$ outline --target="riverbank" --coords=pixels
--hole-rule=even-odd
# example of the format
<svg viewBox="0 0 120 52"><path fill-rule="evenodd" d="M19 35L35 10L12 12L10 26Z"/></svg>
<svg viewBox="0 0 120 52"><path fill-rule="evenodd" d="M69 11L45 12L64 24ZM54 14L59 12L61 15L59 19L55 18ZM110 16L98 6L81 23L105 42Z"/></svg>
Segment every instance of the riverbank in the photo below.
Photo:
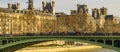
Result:
<svg viewBox="0 0 120 52"><path fill-rule="evenodd" d="M69 46L57 47L36 47L30 48L32 47L29 48L25 48L14 52L58 52L72 50L87 50L91 49L102 48L101 46L91 45L87 46Z"/></svg>

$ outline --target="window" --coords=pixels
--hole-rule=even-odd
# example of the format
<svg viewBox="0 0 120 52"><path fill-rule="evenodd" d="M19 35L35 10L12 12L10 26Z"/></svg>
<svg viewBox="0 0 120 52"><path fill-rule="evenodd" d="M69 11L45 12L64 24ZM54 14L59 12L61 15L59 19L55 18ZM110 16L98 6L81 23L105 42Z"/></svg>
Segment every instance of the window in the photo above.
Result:
<svg viewBox="0 0 120 52"><path fill-rule="evenodd" d="M17 11L18 14L20 11Z"/></svg>
<svg viewBox="0 0 120 52"><path fill-rule="evenodd" d="M24 11L24 15L25 14L28 12Z"/></svg>

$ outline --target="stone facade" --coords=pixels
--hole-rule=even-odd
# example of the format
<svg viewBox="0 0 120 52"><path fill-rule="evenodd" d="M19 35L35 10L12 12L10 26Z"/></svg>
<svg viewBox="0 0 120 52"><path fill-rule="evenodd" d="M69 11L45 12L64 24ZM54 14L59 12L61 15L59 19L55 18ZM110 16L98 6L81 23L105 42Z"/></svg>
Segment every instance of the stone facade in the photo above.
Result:
<svg viewBox="0 0 120 52"><path fill-rule="evenodd" d="M28 3L28 10L34 10L33 0L29 0Z"/></svg>
<svg viewBox="0 0 120 52"><path fill-rule="evenodd" d="M8 3L8 9L20 10L20 3L14 4Z"/></svg>
<svg viewBox="0 0 120 52"><path fill-rule="evenodd" d="M97 28L103 28L104 26L105 20L104 16L106 15L102 14L103 10L101 13L101 10L96 8L95 8L93 9L92 10L92 16L95 20L97 25Z"/></svg>
<svg viewBox="0 0 120 52"><path fill-rule="evenodd" d="M57 17L58 24L59 28L58 26L60 32L67 32L65 33L70 32L95 32L96 30L96 25L95 21L90 14L78 14L80 13L73 15L61 15Z"/></svg>
<svg viewBox="0 0 120 52"><path fill-rule="evenodd" d="M55 14L55 1L45 2L43 0L42 4L42 8L44 12L53 14L54 16Z"/></svg>
<svg viewBox="0 0 120 52"><path fill-rule="evenodd" d="M12 35L17 34L32 33L48 32L52 32L49 30L52 28L48 29L47 28L51 27L49 26L46 27L47 23L49 25L54 25L54 21L56 20L56 17L51 15L35 15L28 13L32 11L27 11L27 13L26 14L18 13L8 13L0 12L0 23L1 21L0 26L0 34L14 34Z"/></svg>
<svg viewBox="0 0 120 52"><path fill-rule="evenodd" d="M77 4L77 10L70 10L72 16L73 15L79 13L83 14L87 14L88 12L88 10L87 5L83 4L84 5Z"/></svg>
<svg viewBox="0 0 120 52"><path fill-rule="evenodd" d="M92 9L92 16L95 20L96 21L97 29L98 32L109 33L115 33L120 31L118 29L119 29L118 26L120 25L119 22L115 17L116 16L110 15L108 15L107 12L107 8L103 7L99 9L96 8ZM117 29L114 29L116 28L117 26Z"/></svg>

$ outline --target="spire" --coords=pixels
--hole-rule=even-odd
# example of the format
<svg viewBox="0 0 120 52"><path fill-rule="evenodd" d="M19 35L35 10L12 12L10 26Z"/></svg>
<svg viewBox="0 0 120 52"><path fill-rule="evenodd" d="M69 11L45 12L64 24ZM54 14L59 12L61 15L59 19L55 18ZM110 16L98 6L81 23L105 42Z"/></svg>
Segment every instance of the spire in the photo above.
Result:
<svg viewBox="0 0 120 52"><path fill-rule="evenodd" d="M29 0L28 5L28 10L33 10L34 8L33 4L33 0Z"/></svg>

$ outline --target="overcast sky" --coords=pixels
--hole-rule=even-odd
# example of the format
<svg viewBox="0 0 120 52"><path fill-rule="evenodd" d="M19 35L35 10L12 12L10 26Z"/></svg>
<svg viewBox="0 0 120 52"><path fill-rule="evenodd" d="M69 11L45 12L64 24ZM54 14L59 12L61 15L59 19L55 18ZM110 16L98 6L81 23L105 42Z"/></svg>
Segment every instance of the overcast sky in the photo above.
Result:
<svg viewBox="0 0 120 52"><path fill-rule="evenodd" d="M62 12L69 13L70 11L70 9L76 9L76 4L87 4L89 9L90 12L91 10L91 8L99 8L103 7L103 6L108 8L108 14L114 14L115 16L119 16L120 18L120 0L55 0L56 4L56 11L58 12ZM21 7L22 9L27 8L27 3L25 3L29 0L0 0L0 7L7 7L7 3L15 3L20 2L21 3ZM37 8L43 8L41 7L41 3L42 1L46 1L46 0L34 0L34 6Z"/></svg>

